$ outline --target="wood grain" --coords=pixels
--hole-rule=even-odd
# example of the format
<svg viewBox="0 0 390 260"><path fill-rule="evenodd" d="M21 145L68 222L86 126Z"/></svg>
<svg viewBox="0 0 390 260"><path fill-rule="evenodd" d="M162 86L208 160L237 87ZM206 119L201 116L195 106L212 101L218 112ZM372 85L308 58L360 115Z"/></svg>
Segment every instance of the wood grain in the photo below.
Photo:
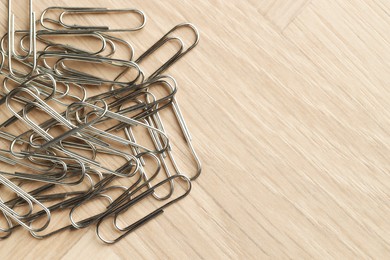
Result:
<svg viewBox="0 0 390 260"><path fill-rule="evenodd" d="M179 22L188 21L198 26L202 34L201 43L194 51L168 72L178 80L180 87L178 97L194 139L194 143L203 162L203 174L194 184L193 193L183 201L167 210L164 215L137 230L117 245L105 246L97 240L93 228L75 232L66 232L39 242L20 230L10 238L1 242L0 255L2 259L119 259L152 258L177 259L190 258L223 259L227 258L242 259L335 259L387 259L390 255L389 159L390 149L390 96L388 88L390 81L390 55L389 51L390 6L388 1L338 0L292 1L140 1L103 1L47 0L35 2L34 9L40 11L46 6L64 5L69 6L135 7L145 11L149 18L147 27L141 32L128 35L139 53ZM6 4L0 2L0 29L6 30ZM15 11L19 17L27 14L26 9ZM186 156L181 154L180 161L186 163Z"/></svg>
<svg viewBox="0 0 390 260"><path fill-rule="evenodd" d="M259 1L251 0L253 6L257 7L260 13L270 20L274 24L283 31L305 8L309 4L311 0L261 0Z"/></svg>

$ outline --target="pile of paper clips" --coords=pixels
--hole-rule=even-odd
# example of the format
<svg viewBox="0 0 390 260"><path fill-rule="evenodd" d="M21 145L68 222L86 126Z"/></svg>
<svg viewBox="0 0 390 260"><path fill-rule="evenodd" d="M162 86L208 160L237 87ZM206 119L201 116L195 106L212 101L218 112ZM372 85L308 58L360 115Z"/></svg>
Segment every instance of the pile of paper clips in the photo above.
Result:
<svg viewBox="0 0 390 260"><path fill-rule="evenodd" d="M34 238L44 238L65 230L72 231L94 226L98 237L106 243L115 243L137 228L163 213L164 209L188 195L191 189L191 182L201 174L201 164L191 142L191 137L176 99L177 83L174 78L163 73L196 46L199 40L199 33L193 25L188 23L177 25L135 60L133 45L118 36L118 32L134 32L142 29L147 21L144 13L135 9L80 8L48 7L37 21L33 9L32 0L29 0L29 30L15 30L15 17L9 0L8 31L1 39L1 57L0 74L2 78L1 94L0 153L0 234L2 239L9 237L16 228L25 228ZM66 23L66 19L76 16L108 14L131 15L139 24L131 28L115 28ZM168 44L176 45L175 53L152 73L147 73L142 67L143 62ZM75 44L54 40L63 37L75 41L84 37L95 40L93 46L99 50L92 51ZM187 159L194 173L184 173L175 158L178 154ZM177 126L174 139L169 137L163 113L170 112L169 125ZM185 39L174 35L181 29L191 33L191 44L185 44ZM130 57L114 58L118 46L122 46L130 52ZM178 137L188 152L171 148ZM107 71L119 71L112 80L105 76Z"/></svg>

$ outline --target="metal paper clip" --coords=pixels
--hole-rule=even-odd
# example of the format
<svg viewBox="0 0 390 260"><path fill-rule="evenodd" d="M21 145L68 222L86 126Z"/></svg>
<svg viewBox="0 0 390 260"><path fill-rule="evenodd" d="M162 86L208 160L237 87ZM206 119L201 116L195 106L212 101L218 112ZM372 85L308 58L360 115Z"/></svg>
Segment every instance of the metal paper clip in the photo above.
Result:
<svg viewBox="0 0 390 260"><path fill-rule="evenodd" d="M12 12L12 0L8 0L8 65L10 74L15 77L23 77L21 78L27 77L35 71L37 63L36 35L35 12L33 12L33 1L29 0L29 9L30 21L29 19L30 27L29 33L30 47L28 53L24 56L18 55L15 50L15 16ZM25 60L30 57L31 55L33 60L32 63L33 65L31 71L27 75L15 74L13 70L12 63L12 59L15 58L19 60Z"/></svg>
<svg viewBox="0 0 390 260"><path fill-rule="evenodd" d="M107 213L105 217L100 219L96 226L96 233L98 236L104 243L111 244L115 243L119 241L136 229L147 223L154 218L162 213L164 209L187 196L191 190L191 182L186 176L177 175L169 178L148 189L148 190L135 197L130 201ZM119 215L130 208L149 196L153 194L154 190L172 179L179 179L187 183L187 187L184 193L176 198L166 203L137 221L123 228L119 228L116 221ZM112 239L108 239L103 237L100 230L100 227L103 221L110 217L114 217L114 225L117 230L124 233L116 238Z"/></svg>
<svg viewBox="0 0 390 260"><path fill-rule="evenodd" d="M53 30L45 25L45 16L47 12L52 11L59 11L60 13L58 21L64 28L74 30L88 30L92 31L115 32L128 32L141 30L145 26L146 22L146 15L142 11L135 9L115 9L87 7L50 7L45 9L40 17L41 25L48 30ZM94 15L103 14L117 14L119 13L125 13L134 14L140 17L140 24L132 28L111 28L107 26L91 26L79 25L75 24L71 25L64 22L64 17L68 15L76 15L80 16L88 14L96 14Z"/></svg>

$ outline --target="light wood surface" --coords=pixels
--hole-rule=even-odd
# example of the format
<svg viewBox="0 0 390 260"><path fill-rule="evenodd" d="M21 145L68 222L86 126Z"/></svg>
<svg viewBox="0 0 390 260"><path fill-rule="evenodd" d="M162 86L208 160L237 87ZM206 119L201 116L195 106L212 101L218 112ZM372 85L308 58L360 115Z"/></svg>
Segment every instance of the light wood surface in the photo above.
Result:
<svg viewBox="0 0 390 260"><path fill-rule="evenodd" d="M194 144L203 163L203 173L195 183L191 195L167 210L164 214L113 246L104 245L96 238L94 228L73 232L68 231L39 242L20 229L0 245L0 259L134 259L138 258L273 259L384 259L390 258L390 208L389 204L390 184L389 170L390 140L390 96L388 88L390 84L390 2L386 0L283 0L141 1L43 0L34 2L34 8L38 13L46 6L64 5L68 6L135 7L145 11L149 19L145 30L127 36L135 42L139 54L176 24L186 21L194 23L201 30L201 41L198 47L169 71L179 82L178 98L194 139ZM0 2L1 30L6 31L6 0ZM19 8L17 16L27 15L27 8ZM15 5L24 5L26 1L14 0ZM185 164L188 160L184 154L179 160ZM120 25L124 21L112 20Z"/></svg>

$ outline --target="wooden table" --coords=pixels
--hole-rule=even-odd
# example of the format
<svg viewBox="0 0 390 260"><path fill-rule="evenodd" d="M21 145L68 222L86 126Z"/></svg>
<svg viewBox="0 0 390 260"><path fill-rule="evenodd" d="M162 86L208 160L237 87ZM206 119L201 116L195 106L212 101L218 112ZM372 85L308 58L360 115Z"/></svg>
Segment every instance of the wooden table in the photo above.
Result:
<svg viewBox="0 0 390 260"><path fill-rule="evenodd" d="M286 259L338 258L347 259L384 259L390 257L390 211L389 202L390 188L389 165L390 145L390 93L388 89L390 81L390 2L386 0L325 0L165 1L140 1L45 0L34 2L34 9L39 14L47 6L96 6L114 8L134 7L143 10L149 17L145 30L125 36L134 41L138 55L176 24L188 21L196 25L201 32L201 41L198 47L169 71L179 82L178 98L194 139L194 144L203 163L203 174L193 185L193 191L186 199L166 210L164 214L131 234L127 238L112 246L104 245L96 238L94 228L73 232L65 232L44 240L35 240L27 233L19 229L8 239L1 242L0 259L121 259L148 258L265 259L269 258ZM7 3L2 1L0 27L5 33L7 18ZM27 8L16 8L22 1L14 1L15 13L19 18L27 15ZM111 21L120 26L127 25L118 16ZM178 161L192 165L184 153Z"/></svg>

